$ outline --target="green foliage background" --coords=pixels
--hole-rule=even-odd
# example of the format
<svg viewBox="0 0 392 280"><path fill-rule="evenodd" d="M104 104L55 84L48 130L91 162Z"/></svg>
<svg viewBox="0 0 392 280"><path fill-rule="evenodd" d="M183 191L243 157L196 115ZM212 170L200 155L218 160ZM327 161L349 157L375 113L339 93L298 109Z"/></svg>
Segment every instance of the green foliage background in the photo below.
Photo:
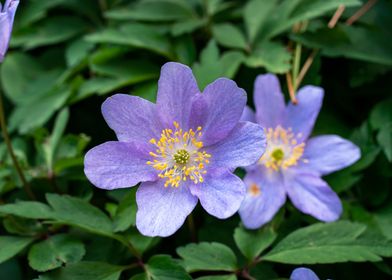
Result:
<svg viewBox="0 0 392 280"><path fill-rule="evenodd" d="M309 266L323 279L390 279L392 275L392 196L391 192L392 130L392 1L380 0L363 16L352 25L344 23L367 1L353 0L252 0L248 1L198 0L26 0L21 3L17 13L10 51L0 69L1 89L6 97L6 113L16 155L38 201L31 201L22 187L4 143L0 143L0 279L70 279L74 280L157 279L189 279L218 280L287 278L296 266ZM350 139L361 148L363 158L353 166L328 176L327 180L344 202L344 214L341 221L329 224L322 224L294 209L289 203L270 224L257 231L248 231L241 227L238 215L224 221L211 218L199 207L193 214L199 243L193 243L192 235L186 225L172 237L165 239L142 237L135 228L135 188L115 191L102 191L94 188L83 175L83 156L87 148L115 138L101 116L100 107L104 99L115 92L130 93L155 101L160 66L167 61L178 61L192 67L201 88L218 77L225 76L233 79L248 92L249 103L252 107L253 81L258 74L270 72L297 76L300 68L313 50L317 50L313 63L302 84L321 85L326 91L324 105L313 134L337 134ZM328 28L326 24L340 5L347 7L335 28ZM282 85L286 85L285 75L280 75Z"/></svg>

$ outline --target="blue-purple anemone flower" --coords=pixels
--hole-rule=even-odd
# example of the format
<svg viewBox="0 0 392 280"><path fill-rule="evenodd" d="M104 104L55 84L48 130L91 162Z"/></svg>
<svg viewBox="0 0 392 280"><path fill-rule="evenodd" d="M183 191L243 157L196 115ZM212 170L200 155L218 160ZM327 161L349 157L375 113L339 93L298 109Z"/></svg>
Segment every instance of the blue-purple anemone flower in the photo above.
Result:
<svg viewBox="0 0 392 280"><path fill-rule="evenodd" d="M270 74L258 76L255 83L254 95L255 115L248 107L244 110L242 119L259 123L264 127L267 137L267 150L257 163L247 168L247 173L244 179L247 189L247 193L239 211L242 220L245 226L251 229L258 228L270 221L279 209L285 204L286 194L297 209L324 222L336 221L340 216L342 211L342 205L338 196L321 177L322 176L351 165L360 158L360 149L352 143L335 135L327 135L319 136L308 139L321 107L324 93L321 88L313 86L306 86L299 90L297 95L298 105L289 103L286 107L277 76Z"/></svg>
<svg viewBox="0 0 392 280"><path fill-rule="evenodd" d="M290 277L290 280L319 280L318 276L310 269L302 267L298 268L296 268L292 273Z"/></svg>
<svg viewBox="0 0 392 280"><path fill-rule="evenodd" d="M13 23L16 10L19 4L19 1L13 0L6 0L3 7L0 2L0 62L2 62L4 58L6 52L8 48L9 43L12 31Z"/></svg>
<svg viewBox="0 0 392 280"><path fill-rule="evenodd" d="M142 234L150 236L170 236L183 224L185 219L195 207L199 199L203 208L210 214L218 218L227 218L237 212L246 192L244 182L231 173L236 167L250 165L257 161L264 152L266 144L265 134L259 125L249 122L239 121L247 100L245 91L239 88L232 80L221 78L207 86L204 91L200 92L190 68L178 63L167 63L162 68L158 86L157 103L155 104L135 96L117 94L107 99L102 106L102 113L107 123L115 132L119 141L106 142L90 150L85 157L85 174L95 186L107 190L130 187L142 181L137 191L136 200L138 207L136 222L137 227Z"/></svg>

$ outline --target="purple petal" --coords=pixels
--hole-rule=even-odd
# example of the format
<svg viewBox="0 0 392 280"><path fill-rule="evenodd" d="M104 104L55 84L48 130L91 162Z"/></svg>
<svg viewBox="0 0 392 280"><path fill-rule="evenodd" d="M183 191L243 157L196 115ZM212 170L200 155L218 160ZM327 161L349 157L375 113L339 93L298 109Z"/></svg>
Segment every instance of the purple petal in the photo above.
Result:
<svg viewBox="0 0 392 280"><path fill-rule="evenodd" d="M294 206L304 213L312 216L319 220L326 222L331 222L337 220L340 216L342 212L342 205L340 200L336 193L329 187L327 183L320 178L317 174L313 174L297 169L289 170L284 173L286 191Z"/></svg>
<svg viewBox="0 0 392 280"><path fill-rule="evenodd" d="M173 187L164 187L165 180L159 180L155 182L142 183L138 189L136 194L136 198L138 209L136 219L136 225L138 229L143 235L150 236L159 236L164 237L169 236L176 232L183 224L186 218L192 211L196 205L198 200L196 197L191 194L187 185L183 184L177 188Z"/></svg>
<svg viewBox="0 0 392 280"><path fill-rule="evenodd" d="M248 122L239 122L230 134L222 141L212 146L206 148L207 153L211 154L211 164L215 167L225 167L230 169L242 166L248 166L260 159L266 148L266 137L263 128L257 124Z"/></svg>
<svg viewBox="0 0 392 280"><path fill-rule="evenodd" d="M360 149L351 142L335 135L325 135L312 138L307 141L303 158L307 160L307 162L303 163L303 167L311 169L323 175L342 169L356 162L360 157Z"/></svg>
<svg viewBox="0 0 392 280"><path fill-rule="evenodd" d="M0 8L0 62L2 62L4 58L6 52L8 48L12 30L16 10L19 4L19 1L7 0L4 5L3 9L3 11L1 5Z"/></svg>
<svg viewBox="0 0 392 280"><path fill-rule="evenodd" d="M220 219L228 218L238 211L245 194L245 186L241 179L230 172L222 169L220 170L209 170L204 179L204 183L194 184L190 186L192 194L198 197L203 208L210 214Z"/></svg>
<svg viewBox="0 0 392 280"><path fill-rule="evenodd" d="M247 121L255 123L256 121L255 117L255 113L249 106L245 106L244 110L241 117L240 121Z"/></svg>
<svg viewBox="0 0 392 280"><path fill-rule="evenodd" d="M157 116L155 104L136 96L132 96L124 94L116 94L106 99L102 106L102 113L107 123L115 132L119 140L124 142L137 141L148 143L149 140L160 135L162 129Z"/></svg>
<svg viewBox="0 0 392 280"><path fill-rule="evenodd" d="M150 166L146 164L149 158L148 152L145 146L137 145L134 143L129 143L113 141L97 146L87 152L84 162L84 171L90 182L99 188L110 190L113 189L131 187L142 181L151 181L157 178L156 170Z"/></svg>
<svg viewBox="0 0 392 280"><path fill-rule="evenodd" d="M183 130L187 130L189 121L191 108L192 104L192 100L196 95L200 93L195 79L190 68L180 63L169 62L162 66L160 78L158 84L157 105L161 118L166 127L171 127L174 121L178 122Z"/></svg>
<svg viewBox="0 0 392 280"><path fill-rule="evenodd" d="M290 277L290 280L319 280L318 276L311 270L310 269L301 267L302 268L298 268L293 271Z"/></svg>
<svg viewBox="0 0 392 280"><path fill-rule="evenodd" d="M203 134L202 139L205 146L212 145L225 138L233 129L237 124L240 119L245 106L247 97L245 91L237 86L234 81L224 78L219 78L206 87L202 95L202 100L197 100L193 106L192 113L192 121L193 127L201 126Z"/></svg>
<svg viewBox="0 0 392 280"><path fill-rule="evenodd" d="M254 101L256 109L256 118L257 122L267 128L274 128L282 123L285 111L285 104L284 99L277 76L272 74L267 74L263 75L259 75L256 79L254 87Z"/></svg>
<svg viewBox="0 0 392 280"><path fill-rule="evenodd" d="M297 96L298 104L296 105L290 103L286 110L286 114L285 127L289 128L290 127L292 128L294 133L299 133L302 135L298 139L299 142L305 141L311 133L316 120L322 105L322 102L324 93L322 88L311 86L305 86L299 90Z"/></svg>
<svg viewBox="0 0 392 280"><path fill-rule="evenodd" d="M286 200L286 195L281 175L277 172L274 172L259 166L259 169L256 169L245 176L244 181L247 188L247 193L239 211L240 216L243 223L246 228L253 229L259 228L270 221L284 204Z"/></svg>

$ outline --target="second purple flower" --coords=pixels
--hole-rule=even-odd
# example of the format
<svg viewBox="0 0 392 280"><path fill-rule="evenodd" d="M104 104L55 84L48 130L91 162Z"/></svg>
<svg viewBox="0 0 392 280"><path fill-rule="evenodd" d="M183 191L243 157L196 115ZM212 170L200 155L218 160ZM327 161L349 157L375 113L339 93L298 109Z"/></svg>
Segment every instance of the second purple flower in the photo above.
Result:
<svg viewBox="0 0 392 280"><path fill-rule="evenodd" d="M115 131L119 141L107 142L90 150L85 156L85 173L90 181L96 186L107 190L130 187L142 182L137 192L136 197L138 207L136 224L141 233L150 236L167 236L172 234L180 227L199 201L204 209L210 214L218 218L227 218L237 212L245 195L245 184L231 172L237 167L253 164L261 157L265 149L266 141L263 130L259 125L240 121L246 102L246 93L231 80L222 78L207 86L202 94L199 90L190 68L178 63L168 63L163 66L158 84L157 105L135 96L118 94L108 98L102 106L102 113L109 126Z"/></svg>

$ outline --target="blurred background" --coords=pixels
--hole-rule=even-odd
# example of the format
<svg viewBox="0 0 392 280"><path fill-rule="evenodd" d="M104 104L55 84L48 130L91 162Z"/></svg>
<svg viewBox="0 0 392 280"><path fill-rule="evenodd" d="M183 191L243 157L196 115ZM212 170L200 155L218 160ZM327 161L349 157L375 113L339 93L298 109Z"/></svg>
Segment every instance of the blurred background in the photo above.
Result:
<svg viewBox="0 0 392 280"><path fill-rule="evenodd" d="M308 83L325 88L324 104L313 134L337 134L351 140L361 148L363 158L353 166L328 176L327 180L344 202L344 218L365 224L388 239L392 239L391 167L392 155L392 0L252 0L248 1L198 0L26 0L19 3L9 52L0 67L0 78L8 127L18 161L35 196L43 202L47 193L69 194L101 209L117 223L119 232L136 239L141 252L175 254L175 248L190 241L186 226L173 237L163 240L144 238L134 229L134 189L105 192L92 187L83 174L83 157L86 150L105 141L114 140L115 136L105 123L100 111L101 104L110 95L118 92L138 95L151 101L155 100L160 67L167 61L177 61L191 66L201 89L217 78L224 76L235 80L248 94L248 104L252 107L253 82L258 74L270 72L278 74L288 101L289 93ZM50 224L50 230L62 233L68 232L83 241L85 253L82 260L125 264L130 257L117 242L90 228L87 233L72 229L72 221L71 228L56 228L56 224ZM351 263L313 266L321 278L348 279L390 279L392 272L389 260L359 264ZM7 152L4 142L0 142L0 204L29 199ZM240 219L236 216L226 221L214 220L198 208L194 216L201 241L217 241L235 248L232 233ZM48 231L48 225L41 221L41 216L28 217L0 209L1 235L36 236ZM17 257L0 264L0 279L33 279L43 272L64 265L65 261L54 267L38 267L27 250ZM289 204L280 216L281 235L315 221L298 213ZM255 279L271 279L281 276L287 277L295 266L282 264L267 264L254 273ZM128 280L133 272L121 276ZM38 279L71 279L62 277L47 278ZM118 279L114 278L79 278L84 279Z"/></svg>

